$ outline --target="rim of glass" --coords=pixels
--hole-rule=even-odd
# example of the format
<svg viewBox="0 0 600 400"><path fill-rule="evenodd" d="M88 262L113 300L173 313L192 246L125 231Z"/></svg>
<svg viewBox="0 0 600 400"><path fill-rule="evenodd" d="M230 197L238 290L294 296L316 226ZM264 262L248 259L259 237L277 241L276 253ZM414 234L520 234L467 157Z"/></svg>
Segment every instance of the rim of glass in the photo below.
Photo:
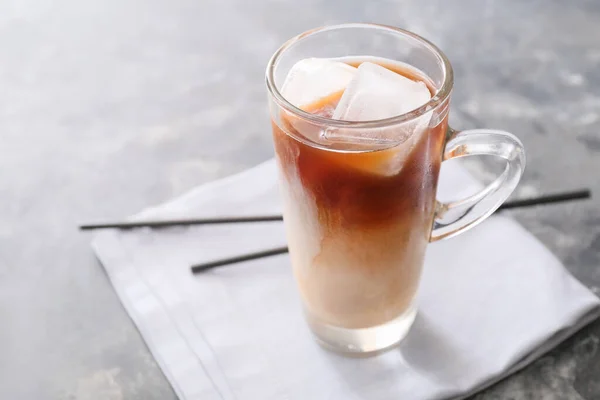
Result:
<svg viewBox="0 0 600 400"><path fill-rule="evenodd" d="M374 128L403 123L419 117L425 113L434 109L448 97L452 89L453 83L453 72L450 62L441 50L435 45L426 39L416 34L406 30L386 25L367 23L347 23L320 27L304 32L286 41L273 55L267 64L266 77L266 83L269 91L278 105L290 112L313 123L341 128ZM309 113L293 105L285 99L276 86L274 77L275 69L282 54L298 42L306 38L322 32L349 28L367 28L383 30L413 38L422 44L437 57L441 65L444 79L441 87L429 101L420 107L407 113L385 119L365 121L352 121L332 119Z"/></svg>

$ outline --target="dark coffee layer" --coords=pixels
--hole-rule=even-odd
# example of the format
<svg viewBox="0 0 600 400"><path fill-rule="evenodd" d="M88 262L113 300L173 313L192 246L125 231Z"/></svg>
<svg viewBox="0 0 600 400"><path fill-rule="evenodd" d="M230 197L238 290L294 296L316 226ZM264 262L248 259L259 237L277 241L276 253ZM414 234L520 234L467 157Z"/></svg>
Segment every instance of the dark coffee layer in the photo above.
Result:
<svg viewBox="0 0 600 400"><path fill-rule="evenodd" d="M331 229L352 229L383 224L402 218L406 222L429 219L432 215L444 140L447 124L445 119L440 125L424 133L402 165L395 167L400 170L386 176L385 169L392 169L395 153L403 150L391 149L362 153L343 153L324 150L302 143L284 132L274 124L274 135L276 150L285 173L298 175L304 189L312 194L317 206L320 222Z"/></svg>

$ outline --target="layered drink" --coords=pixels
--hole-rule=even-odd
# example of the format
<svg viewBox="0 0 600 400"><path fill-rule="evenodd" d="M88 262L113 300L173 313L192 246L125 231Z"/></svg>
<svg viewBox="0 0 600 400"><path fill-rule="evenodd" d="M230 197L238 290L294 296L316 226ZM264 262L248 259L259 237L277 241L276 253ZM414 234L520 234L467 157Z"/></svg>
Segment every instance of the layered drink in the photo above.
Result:
<svg viewBox="0 0 600 400"><path fill-rule="evenodd" d="M351 330L367 329L391 323L407 316L414 318L413 302L418 284L426 247L429 241L436 203L435 195L447 127L447 111L440 114L423 108L435 94L435 86L425 74L409 65L373 57L355 57L339 59L310 58L299 61L290 69L280 92L290 104L306 112L333 120L352 121L371 121L392 118L420 109L415 118L384 124L364 124L360 127L337 125L333 128L290 112L281 112L272 122L276 155L280 167L286 229L293 269L309 320L327 327Z"/></svg>

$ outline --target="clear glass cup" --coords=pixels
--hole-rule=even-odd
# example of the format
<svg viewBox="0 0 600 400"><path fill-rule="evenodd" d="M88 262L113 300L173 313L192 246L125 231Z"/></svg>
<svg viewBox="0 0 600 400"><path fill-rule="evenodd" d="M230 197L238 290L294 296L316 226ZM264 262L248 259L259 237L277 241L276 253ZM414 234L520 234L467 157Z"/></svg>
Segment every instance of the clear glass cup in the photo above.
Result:
<svg viewBox="0 0 600 400"><path fill-rule="evenodd" d="M448 111L453 82L452 68L446 56L433 44L413 33L392 27L369 24L345 24L315 29L299 35L286 42L269 61L266 74L274 141L284 204L284 221L293 270L310 327L319 342L330 349L347 353L363 353L376 352L399 343L406 335L416 316L415 295L418 287L426 246L430 242L456 235L476 225L496 210L517 186L525 165L525 154L521 142L509 132L481 129L458 132L448 127ZM381 120L360 122L331 119L299 109L286 100L280 90L289 70L296 62L309 57L332 58L358 56L378 57L411 65L428 77L434 93L430 101L412 112ZM460 201L441 203L435 197L441 161L471 155L494 155L506 161L504 172L481 192ZM337 136L357 136L370 130L404 131L421 127L416 140L347 143L332 139Z"/></svg>

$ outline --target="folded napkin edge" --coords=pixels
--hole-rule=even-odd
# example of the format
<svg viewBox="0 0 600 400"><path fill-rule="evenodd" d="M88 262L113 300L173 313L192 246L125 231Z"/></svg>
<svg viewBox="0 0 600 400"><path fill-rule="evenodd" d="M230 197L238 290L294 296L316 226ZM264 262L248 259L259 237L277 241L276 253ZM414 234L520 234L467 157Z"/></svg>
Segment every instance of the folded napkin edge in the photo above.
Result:
<svg viewBox="0 0 600 400"><path fill-rule="evenodd" d="M596 320L600 317L600 303L591 304L574 318L574 323L553 333L548 339L544 341L532 351L523 356L521 360L518 361L501 373L493 377L465 393L454 399L458 400L462 400L474 395L490 387L508 377L522 370L534 362L550 352L578 332Z"/></svg>

